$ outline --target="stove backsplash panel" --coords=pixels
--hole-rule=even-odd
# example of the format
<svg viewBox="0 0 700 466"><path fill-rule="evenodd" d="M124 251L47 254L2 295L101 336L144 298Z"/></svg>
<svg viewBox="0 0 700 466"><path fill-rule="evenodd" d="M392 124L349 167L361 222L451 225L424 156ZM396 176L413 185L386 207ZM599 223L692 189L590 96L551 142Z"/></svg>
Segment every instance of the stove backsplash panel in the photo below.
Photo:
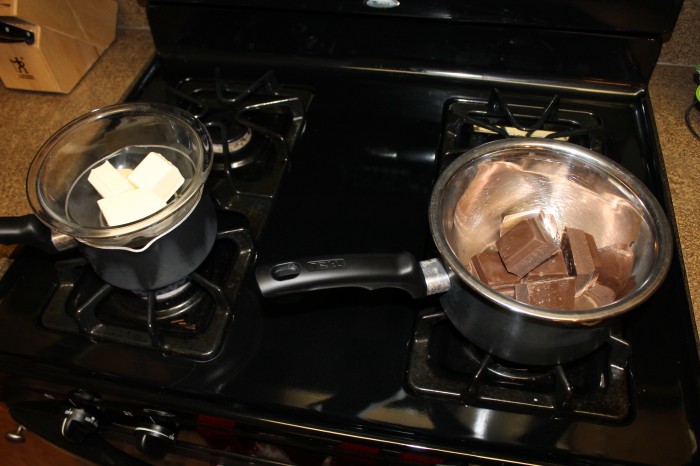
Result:
<svg viewBox="0 0 700 466"><path fill-rule="evenodd" d="M635 25L628 25L629 33L611 32L546 22L545 17L534 27L503 17L501 21L465 22L453 14L430 21L412 16L342 13L309 10L299 11L238 8L234 4L220 5L216 2L169 4L150 2L147 12L155 45L163 61L185 54L205 63L248 63L262 60L269 66L283 66L291 63L313 68L321 66L343 70L347 69L439 74L457 76L516 76L520 79L541 80L579 80L598 82L639 84L648 82L661 49L663 33L667 28L661 20L658 29L641 35ZM562 7L553 9L563 16L576 16Z"/></svg>
<svg viewBox="0 0 700 466"><path fill-rule="evenodd" d="M303 2L291 2L284 0L170 0L164 3L186 6L195 4L199 6L256 8L271 10L318 12L336 14L369 15L383 18L392 17L401 17L425 19L444 19L472 24L505 25L563 30L590 31L606 33L624 33L669 36L676 22L683 0L664 1L660 0L595 0L582 2L573 0L540 0L536 1L494 0L488 2L472 0L451 1L447 0L415 0L411 1L387 0L311 0ZM152 1L154 5L160 2Z"/></svg>

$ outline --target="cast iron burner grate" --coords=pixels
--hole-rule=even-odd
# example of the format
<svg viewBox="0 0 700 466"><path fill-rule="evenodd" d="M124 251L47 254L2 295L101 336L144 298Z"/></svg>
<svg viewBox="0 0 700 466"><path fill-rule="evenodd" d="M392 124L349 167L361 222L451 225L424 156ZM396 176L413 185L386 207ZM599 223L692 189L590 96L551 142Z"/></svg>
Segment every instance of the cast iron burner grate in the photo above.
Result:
<svg viewBox="0 0 700 466"><path fill-rule="evenodd" d="M573 105L563 106L559 95L535 98L517 97L506 98L498 89L493 89L487 101L475 99L456 99L449 102L446 111L442 152L445 156L441 162L441 166L445 166L464 151L484 143L500 139L515 137L536 137L563 140L585 147L599 153L605 153L604 128L599 117L589 111L573 109Z"/></svg>
<svg viewBox="0 0 700 466"><path fill-rule="evenodd" d="M251 231L256 238L264 223L287 166L289 156L304 128L312 94L304 89L284 87L279 84L273 72L267 72L252 84L236 82L223 78L217 68L214 78L186 77L174 85L165 87L166 101L190 112L205 124L213 141L214 162L208 185L213 198L220 209L239 211L249 218Z"/></svg>
<svg viewBox="0 0 700 466"><path fill-rule="evenodd" d="M476 348L454 330L442 311L428 310L420 313L415 332L408 373L408 384L417 394L444 399L450 399L471 405L528 412L545 413L554 416L578 417L603 421L620 422L630 415L630 379L627 369L630 356L629 345L613 336L604 346L587 356L568 364L542 367L522 366L501 361Z"/></svg>
<svg viewBox="0 0 700 466"><path fill-rule="evenodd" d="M225 226L219 232L210 254L195 272L164 289L152 291L132 291L116 288L101 280L83 257L77 257L57 262L55 266L59 281L58 286L42 315L42 324L48 328L71 333L81 333L92 339L155 349L163 353L199 358L211 357L219 347L232 316L232 309L244 276L253 258L252 238L246 228ZM229 213L219 213L219 224L228 225L220 218L234 216Z"/></svg>

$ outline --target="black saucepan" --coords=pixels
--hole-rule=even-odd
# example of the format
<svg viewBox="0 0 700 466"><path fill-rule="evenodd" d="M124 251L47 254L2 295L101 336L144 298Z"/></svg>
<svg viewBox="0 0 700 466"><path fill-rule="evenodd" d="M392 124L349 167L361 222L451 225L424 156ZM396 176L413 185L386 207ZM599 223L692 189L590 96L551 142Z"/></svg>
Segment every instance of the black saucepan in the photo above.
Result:
<svg viewBox="0 0 700 466"><path fill-rule="evenodd" d="M216 217L212 201L203 192L204 183L212 167L212 143L204 125L188 113L175 107L146 103L129 103L100 108L73 120L46 141L33 159L27 177L27 194L34 214L21 217L0 218L0 244L28 244L53 251L77 246L101 278L116 287L134 290L153 290L169 285L186 276L198 267L211 249L216 236ZM122 225L108 226L101 215L97 202L99 195L86 179L92 169L108 161L116 168L133 168L150 152L157 152L176 166L186 180L163 209L142 219Z"/></svg>

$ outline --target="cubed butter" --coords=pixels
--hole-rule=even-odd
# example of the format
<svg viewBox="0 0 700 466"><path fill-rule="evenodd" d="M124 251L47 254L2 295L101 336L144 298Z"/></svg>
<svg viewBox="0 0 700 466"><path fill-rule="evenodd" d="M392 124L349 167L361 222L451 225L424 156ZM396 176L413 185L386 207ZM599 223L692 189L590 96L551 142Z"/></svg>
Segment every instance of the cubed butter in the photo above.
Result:
<svg viewBox="0 0 700 466"><path fill-rule="evenodd" d="M141 219L153 214L166 206L166 202L162 200L159 196L146 189L134 189L116 195L101 199L97 201L100 209L106 221L109 226L117 226L133 222Z"/></svg>
<svg viewBox="0 0 700 466"><path fill-rule="evenodd" d="M133 173L133 169L129 168L118 168L117 171L123 178L128 180L128 177Z"/></svg>
<svg viewBox="0 0 700 466"><path fill-rule="evenodd" d="M103 198L115 196L134 189L134 186L113 167L109 161L105 161L103 164L91 170L88 179L91 184Z"/></svg>
<svg viewBox="0 0 700 466"><path fill-rule="evenodd" d="M150 152L139 164L129 176L128 179L132 184L139 188L148 190L159 196L162 201L167 202L175 193L184 182L184 178L179 171L177 167L170 162L161 155L155 152Z"/></svg>

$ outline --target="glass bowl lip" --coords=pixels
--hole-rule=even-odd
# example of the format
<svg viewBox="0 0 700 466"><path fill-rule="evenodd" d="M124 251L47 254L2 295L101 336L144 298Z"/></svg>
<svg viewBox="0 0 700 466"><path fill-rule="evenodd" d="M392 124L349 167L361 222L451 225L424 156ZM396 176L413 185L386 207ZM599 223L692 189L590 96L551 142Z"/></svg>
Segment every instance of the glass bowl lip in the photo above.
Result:
<svg viewBox="0 0 700 466"><path fill-rule="evenodd" d="M187 205L193 196L198 196L213 166L212 142L206 127L190 113L177 107L164 104L145 102L133 102L110 105L94 109L70 121L48 138L34 156L27 174L26 191L29 203L37 218L55 232L73 237L79 241L87 242L97 246L101 240L107 240L112 244L116 241L120 243L127 243L141 232L149 230L148 235L158 235L161 229L168 229L168 219L188 215L180 209ZM202 155L194 167L194 176L181 195L159 211L149 216L134 222L113 227L85 227L69 221L64 215L46 207L39 184L45 168L45 164L56 145L79 128L100 120L121 115L162 115L182 123L184 127L188 127L198 142L197 146ZM157 228L153 228L162 223L164 228ZM195 208L195 203L189 210Z"/></svg>
<svg viewBox="0 0 700 466"><path fill-rule="evenodd" d="M431 234L442 259L460 283L451 286L466 285L483 297L509 311L526 317L559 323L590 326L633 309L644 302L661 286L669 270L673 255L673 239L670 226L663 209L654 195L643 182L625 168L607 157L572 143L548 139L523 137L492 141L482 144L459 155L439 176L434 186L429 206L429 221ZM636 197L652 221L650 225L656 236L655 244L658 258L652 266L643 282L639 283L636 290L622 299L606 306L584 310L553 310L522 303L497 292L470 274L458 258L447 241L441 214L443 207L444 192L459 173L465 169L514 153L524 157L529 150L546 158L566 156L581 164L591 166L613 178L619 185Z"/></svg>

